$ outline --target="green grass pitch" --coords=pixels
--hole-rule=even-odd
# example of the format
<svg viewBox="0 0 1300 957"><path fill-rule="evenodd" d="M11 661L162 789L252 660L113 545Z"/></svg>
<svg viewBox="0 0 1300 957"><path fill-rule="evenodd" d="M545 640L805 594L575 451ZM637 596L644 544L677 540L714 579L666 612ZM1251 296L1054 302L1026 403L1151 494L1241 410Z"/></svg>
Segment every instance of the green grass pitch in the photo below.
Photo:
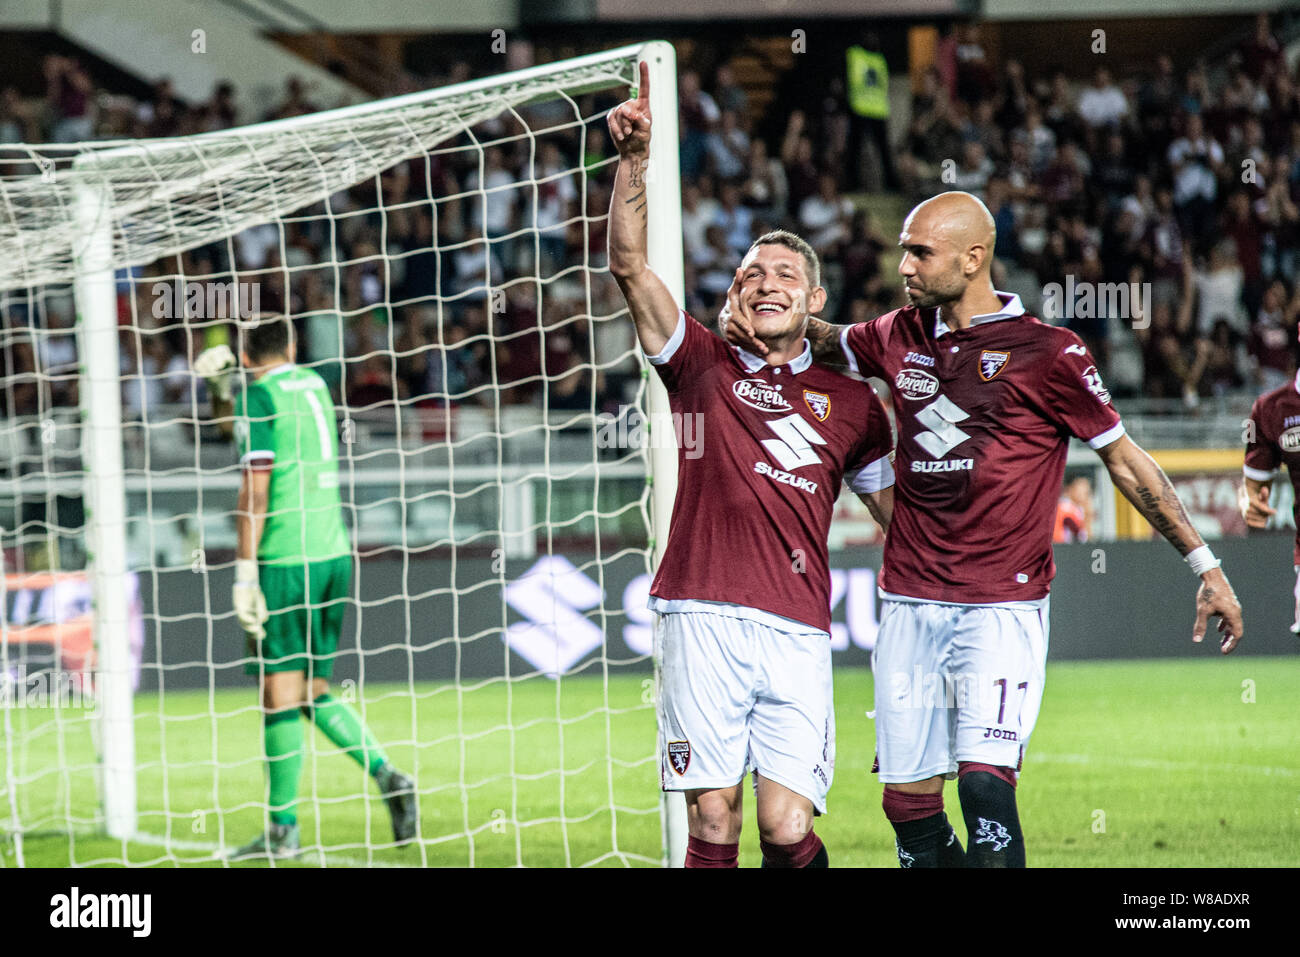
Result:
<svg viewBox="0 0 1300 957"><path fill-rule="evenodd" d="M531 866L657 864L661 850L653 719L644 675L611 678L607 699L600 681L587 677L454 687L445 685L373 685L364 688L365 715L400 767L416 771L421 792L422 844L391 848L387 817L374 789L355 764L312 731L299 812L306 855L293 865ZM1300 658L1212 658L1198 660L1051 664L1043 710L1025 764L1019 797L1031 866L1294 866L1300 863L1300 763L1296 757ZM16 864L19 848L9 831L15 810L25 826L20 852L27 866L133 864L213 866L217 847L236 847L260 828L263 774L254 690L248 689L166 694L162 722L157 694L136 697L140 829L149 839L125 844L98 835L92 723L80 712L9 708L12 778L0 786L0 842L6 866ZM843 668L836 675L838 754L829 815L816 823L834 866L895 867L892 833L880 810L880 785L872 775L871 674ZM752 802L748 793L741 866L759 863ZM954 787L948 788L950 818L959 821Z"/></svg>

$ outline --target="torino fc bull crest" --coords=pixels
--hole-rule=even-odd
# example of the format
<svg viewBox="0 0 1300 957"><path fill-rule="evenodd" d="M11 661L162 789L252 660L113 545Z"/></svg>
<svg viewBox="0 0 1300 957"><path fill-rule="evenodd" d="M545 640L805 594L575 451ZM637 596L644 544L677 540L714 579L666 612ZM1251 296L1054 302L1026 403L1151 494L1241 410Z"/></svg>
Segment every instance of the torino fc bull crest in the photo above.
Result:
<svg viewBox="0 0 1300 957"><path fill-rule="evenodd" d="M680 776L684 774L690 764L691 749L688 741L673 741L668 743L668 754L672 768Z"/></svg>
<svg viewBox="0 0 1300 957"><path fill-rule="evenodd" d="M996 377L1005 366L1009 358L1009 352L986 350L981 353L980 360L980 376L985 381L989 381Z"/></svg>
<svg viewBox="0 0 1300 957"><path fill-rule="evenodd" d="M825 421L829 414L831 401L830 395L805 389L803 393L804 399L809 409L819 421Z"/></svg>

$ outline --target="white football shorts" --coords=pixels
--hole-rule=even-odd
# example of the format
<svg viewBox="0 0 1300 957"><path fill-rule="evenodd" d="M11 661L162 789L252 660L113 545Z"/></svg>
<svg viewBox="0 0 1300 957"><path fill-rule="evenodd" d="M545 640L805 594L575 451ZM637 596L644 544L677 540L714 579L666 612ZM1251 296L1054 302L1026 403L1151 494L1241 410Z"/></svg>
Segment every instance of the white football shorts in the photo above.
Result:
<svg viewBox="0 0 1300 957"><path fill-rule="evenodd" d="M824 632L790 633L757 621L703 612L661 614L654 633L661 664L661 683L658 706L662 789L670 791L734 787L751 770L809 799L820 814L826 812L826 796L833 778L835 741L830 639Z"/></svg>
<svg viewBox="0 0 1300 957"><path fill-rule="evenodd" d="M1049 626L1047 599L1006 605L963 605L884 600L873 658L878 775L882 783L908 783L940 775L955 777L959 762L975 762L1018 770L1039 712L1044 688Z"/></svg>

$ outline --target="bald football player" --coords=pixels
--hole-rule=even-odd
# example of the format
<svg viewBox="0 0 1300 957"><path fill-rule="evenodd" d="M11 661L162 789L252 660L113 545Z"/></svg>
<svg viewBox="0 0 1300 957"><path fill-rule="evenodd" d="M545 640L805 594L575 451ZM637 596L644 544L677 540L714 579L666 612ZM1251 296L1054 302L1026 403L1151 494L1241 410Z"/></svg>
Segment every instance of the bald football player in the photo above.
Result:
<svg viewBox="0 0 1300 957"><path fill-rule="evenodd" d="M896 500L879 582L883 603L874 655L877 762L886 816L893 826L902 867L963 866L943 805L944 782L955 778L968 837L965 866L1024 867L1026 857L1015 797L1020 767L1042 700L1048 639L1048 591L1055 571L1050 538L1070 435L1085 441L1100 455L1117 487L1178 551L1200 579L1192 638L1202 642L1210 617L1218 616L1221 652L1230 653L1244 634L1240 606L1215 557L1195 530L1168 479L1156 463L1128 437L1092 358L1079 336L1026 314L1018 296L994 290L990 272L996 235L994 221L982 202L966 192L947 192L920 203L906 218L898 241L904 253L899 266L910 305L864 323L839 327L812 319L807 333L818 361L845 363L861 375L883 378L892 389L898 430ZM726 335L737 346L764 354L745 316L729 316ZM915 686L918 678L944 690L935 701Z"/></svg>

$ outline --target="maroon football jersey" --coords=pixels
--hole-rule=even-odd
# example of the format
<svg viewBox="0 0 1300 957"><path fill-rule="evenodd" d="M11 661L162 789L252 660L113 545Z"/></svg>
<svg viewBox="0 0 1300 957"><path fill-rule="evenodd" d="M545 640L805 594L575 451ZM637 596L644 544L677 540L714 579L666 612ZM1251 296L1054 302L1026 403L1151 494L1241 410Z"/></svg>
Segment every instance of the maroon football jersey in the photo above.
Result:
<svg viewBox="0 0 1300 957"><path fill-rule="evenodd" d="M869 385L812 363L808 345L797 360L775 367L726 343L683 312L676 332L661 354L649 359L668 390L672 415L694 415L694 450L679 442L679 473L668 544L649 594L668 601L704 601L744 606L830 632L830 582L827 539L834 504L846 475L856 491L876 491L893 483L888 458L892 449L892 430L882 405Z"/></svg>
<svg viewBox="0 0 1300 957"><path fill-rule="evenodd" d="M1292 486L1296 493L1293 515L1300 530L1300 390L1300 375L1295 382L1261 395L1253 404L1250 421L1253 425L1253 441L1248 442L1245 457L1244 472L1247 477L1263 482L1272 481L1279 466L1286 463ZM1294 554L1294 564L1300 564L1300 531L1298 531Z"/></svg>
<svg viewBox="0 0 1300 957"><path fill-rule="evenodd" d="M951 331L937 317L937 310L908 307L847 328L841 337L845 355L856 371L888 381L893 392L898 438L894 513L885 546L880 588L888 593L926 600L976 604L1040 599L1047 594L1055 570L1050 542L1071 434L1099 449L1121 437L1124 431L1091 356L1076 334L1026 315L1018 297L1000 292L1003 312L975 319L969 328Z"/></svg>

